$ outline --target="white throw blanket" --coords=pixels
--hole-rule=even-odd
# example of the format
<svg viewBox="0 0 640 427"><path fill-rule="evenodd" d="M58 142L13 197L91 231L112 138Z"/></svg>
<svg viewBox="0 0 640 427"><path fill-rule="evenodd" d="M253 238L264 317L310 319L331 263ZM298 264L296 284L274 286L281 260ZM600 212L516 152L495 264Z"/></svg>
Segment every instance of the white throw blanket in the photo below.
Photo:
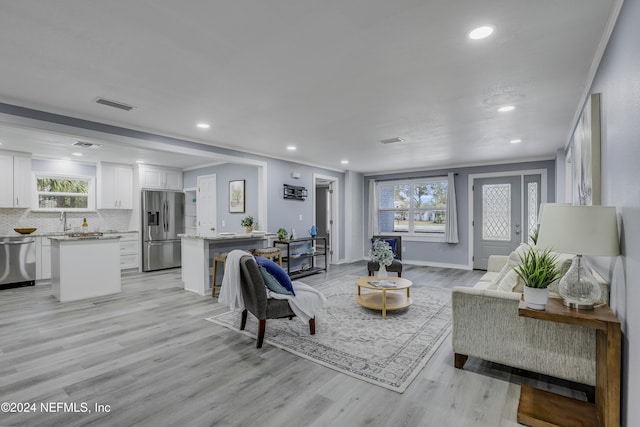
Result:
<svg viewBox="0 0 640 427"><path fill-rule="evenodd" d="M312 318L314 318L326 302L326 297L321 293L310 286L298 281L292 281L296 296L280 294L271 291L265 287L268 298L281 299L287 299L292 310L301 321L306 324ZM231 310L244 309L244 303L240 287L241 274L239 262L242 256L251 255L247 252L240 250L234 250L228 253L225 265L224 275L219 296L219 302L223 303L229 306Z"/></svg>
<svg viewBox="0 0 640 427"><path fill-rule="evenodd" d="M299 281L292 281L295 296L276 293L268 289L267 290L268 298L280 299L284 299L288 300L291 309L302 322L306 324L312 318L320 311L326 302L326 297L320 292L308 285Z"/></svg>
<svg viewBox="0 0 640 427"><path fill-rule="evenodd" d="M226 257L224 274L219 295L219 302L229 305L231 310L242 309L245 307L240 286L241 274L239 261L242 257L247 255L252 256L250 253L240 250L233 250L227 254L227 259Z"/></svg>

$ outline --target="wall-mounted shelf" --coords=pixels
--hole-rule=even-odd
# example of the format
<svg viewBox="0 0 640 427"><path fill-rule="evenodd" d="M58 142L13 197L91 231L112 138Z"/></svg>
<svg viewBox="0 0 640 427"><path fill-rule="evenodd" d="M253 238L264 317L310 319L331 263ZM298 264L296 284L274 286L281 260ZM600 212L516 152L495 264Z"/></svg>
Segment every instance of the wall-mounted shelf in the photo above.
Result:
<svg viewBox="0 0 640 427"><path fill-rule="evenodd" d="M293 186L286 184L284 184L283 194L283 198L286 199L299 200L304 201L308 195L308 192L306 188L298 186Z"/></svg>

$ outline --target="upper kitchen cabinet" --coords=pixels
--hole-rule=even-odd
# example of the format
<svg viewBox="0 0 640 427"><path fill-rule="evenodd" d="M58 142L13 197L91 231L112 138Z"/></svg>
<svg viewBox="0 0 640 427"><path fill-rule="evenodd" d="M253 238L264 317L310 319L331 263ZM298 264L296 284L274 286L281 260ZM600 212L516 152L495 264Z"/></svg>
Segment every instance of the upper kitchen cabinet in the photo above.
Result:
<svg viewBox="0 0 640 427"><path fill-rule="evenodd" d="M98 209L133 209L133 168L130 166L105 163L98 164Z"/></svg>
<svg viewBox="0 0 640 427"><path fill-rule="evenodd" d="M182 171L169 169L150 167L140 167L140 180L141 188L146 189L152 189L173 190L182 191L183 184Z"/></svg>
<svg viewBox="0 0 640 427"><path fill-rule="evenodd" d="M0 182L2 182L2 186L0 186L0 208L26 208L30 207L31 199L31 158L27 156L0 154Z"/></svg>

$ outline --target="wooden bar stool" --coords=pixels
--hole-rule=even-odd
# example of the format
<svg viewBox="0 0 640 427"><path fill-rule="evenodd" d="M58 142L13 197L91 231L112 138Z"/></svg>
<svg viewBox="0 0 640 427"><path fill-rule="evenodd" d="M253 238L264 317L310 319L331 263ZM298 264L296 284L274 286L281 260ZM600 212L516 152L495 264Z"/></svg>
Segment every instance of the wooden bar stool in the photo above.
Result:
<svg viewBox="0 0 640 427"><path fill-rule="evenodd" d="M212 297L215 297L215 291L216 287L220 288L220 286L217 286L215 283L217 272L217 263L220 262L223 264L223 273L225 266L226 260L228 253L226 252L222 252L220 253L214 253L213 261L212 282Z"/></svg>
<svg viewBox="0 0 640 427"><path fill-rule="evenodd" d="M280 248L270 247L266 248L258 248L253 250L253 255L259 257L267 258L277 262L282 267L282 256Z"/></svg>

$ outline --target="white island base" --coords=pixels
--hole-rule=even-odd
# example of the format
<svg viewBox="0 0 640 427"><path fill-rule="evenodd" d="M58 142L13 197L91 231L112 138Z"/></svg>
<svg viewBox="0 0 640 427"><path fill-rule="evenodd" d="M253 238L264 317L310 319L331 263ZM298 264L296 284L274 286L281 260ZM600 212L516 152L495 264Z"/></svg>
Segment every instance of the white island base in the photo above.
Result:
<svg viewBox="0 0 640 427"><path fill-rule="evenodd" d="M269 235L256 236L248 235L223 236L207 237L190 235L179 235L181 239L182 273L182 280L184 285L184 289L191 291L203 296L211 294L211 271L213 256L215 252L227 252L236 249L251 251L252 249L265 247ZM221 280L223 272L218 270L218 274Z"/></svg>
<svg viewBox="0 0 640 427"><path fill-rule="evenodd" d="M52 238L51 251L52 293L60 302L66 302L107 295L121 292L120 261L120 248L119 237L105 237L97 239L77 239L61 237L62 238Z"/></svg>

